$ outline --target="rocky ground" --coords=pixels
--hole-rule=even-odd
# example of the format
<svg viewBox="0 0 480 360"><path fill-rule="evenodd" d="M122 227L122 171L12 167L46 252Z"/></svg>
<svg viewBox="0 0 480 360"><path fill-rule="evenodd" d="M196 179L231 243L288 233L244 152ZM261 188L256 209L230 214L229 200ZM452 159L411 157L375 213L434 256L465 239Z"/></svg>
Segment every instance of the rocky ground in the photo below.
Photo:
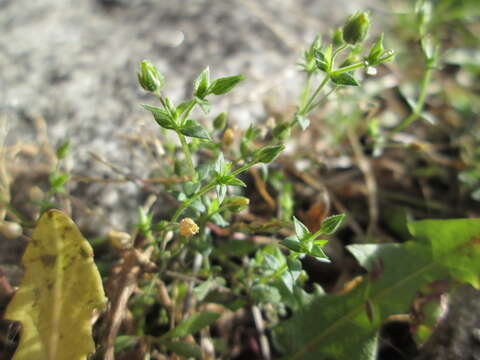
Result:
<svg viewBox="0 0 480 360"><path fill-rule="evenodd" d="M35 143L38 136L38 117L45 120L49 143L54 146L69 138L72 145L71 169L73 174L80 176L109 176L111 170L91 159L92 152L141 176L149 169L136 156L127 137L155 129L148 115L139 105L152 100L138 87L135 72L141 59L151 59L167 76L167 93L178 102L189 94L193 80L204 67L210 66L213 77L243 73L247 80L234 93L215 105L214 113L229 109L231 120L243 128L265 116L265 110L262 103L267 95L274 96L279 103L291 103L298 87L299 78L295 64L300 50L319 32L325 31L333 24L341 24L346 15L360 8L367 1L338 1L334 3L322 0L272 0L259 2L252 0L181 0L175 1L127 0L47 0L35 2L24 0L0 0L0 69L0 116L7 119L9 129L8 143ZM120 227L136 207L137 188L130 184L115 186L92 184L81 189L87 198L93 198L104 206L112 223ZM70 191L75 191L77 184L71 183Z"/></svg>

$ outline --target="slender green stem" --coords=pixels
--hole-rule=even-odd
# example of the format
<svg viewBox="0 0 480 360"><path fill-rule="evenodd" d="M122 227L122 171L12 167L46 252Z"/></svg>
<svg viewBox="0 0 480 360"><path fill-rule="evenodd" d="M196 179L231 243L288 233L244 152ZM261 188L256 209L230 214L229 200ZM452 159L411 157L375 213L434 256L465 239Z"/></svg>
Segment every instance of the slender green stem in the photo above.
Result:
<svg viewBox="0 0 480 360"><path fill-rule="evenodd" d="M198 180L198 176L194 166L189 146L186 140L185 136L178 131L176 131L178 137L180 141L187 163L191 177L192 182L196 183Z"/></svg>
<svg viewBox="0 0 480 360"><path fill-rule="evenodd" d="M230 174L234 176L235 176L247 170L251 167L257 164L257 162L250 162L246 164L235 170Z"/></svg>
<svg viewBox="0 0 480 360"><path fill-rule="evenodd" d="M179 207L173 216L171 222L176 222L181 214L182 214L184 210L190 206L192 202L196 200L212 189L217 185L217 180L215 179L203 187L195 194L190 198L184 201Z"/></svg>
<svg viewBox="0 0 480 360"><path fill-rule="evenodd" d="M317 107L326 101L329 96L336 91L339 87L340 86L334 86L330 91L323 96L316 102L311 105L311 109L313 109Z"/></svg>
<svg viewBox="0 0 480 360"><path fill-rule="evenodd" d="M346 72L354 70L360 68L365 67L365 66L364 62L358 62L344 67L342 67L332 72L330 75L333 76L339 75Z"/></svg>
<svg viewBox="0 0 480 360"><path fill-rule="evenodd" d="M392 130L392 135L402 130L418 119L418 118L422 112L424 106L427 93L428 86L430 82L433 69L432 67L427 67L422 79L420 86L420 90L418 99L415 105L411 114L407 117L397 126Z"/></svg>
<svg viewBox="0 0 480 360"><path fill-rule="evenodd" d="M343 44L337 49L336 49L332 55L330 63L331 68L329 69L333 68L335 59L342 51L348 47L348 44Z"/></svg>
<svg viewBox="0 0 480 360"><path fill-rule="evenodd" d="M191 101L189 105L183 114L180 123L180 125L183 125L187 119L193 109L196 104L196 102L195 101Z"/></svg>
<svg viewBox="0 0 480 360"><path fill-rule="evenodd" d="M306 104L308 97L309 92L310 94L312 75L314 73L309 72L307 76L306 82L303 89L301 96L300 105L300 109L303 109Z"/></svg>
<svg viewBox="0 0 480 360"><path fill-rule="evenodd" d="M191 178L194 183L198 181L198 176L195 169L193 162L192 157L188 143L184 135L177 130L175 130L181 144L183 152L185 156L188 166ZM195 101L192 101L187 108L184 113L180 121L180 124L177 123L177 126L182 126L185 121L188 117L193 109L196 103ZM164 99L160 92L155 92L156 96L159 100L165 109L166 108L166 104Z"/></svg>
<svg viewBox="0 0 480 360"><path fill-rule="evenodd" d="M327 74L317 88L309 99L306 105L299 111L299 115L306 115L310 110L311 112L311 105L320 92L327 83L331 76Z"/></svg>
<svg viewBox="0 0 480 360"><path fill-rule="evenodd" d="M176 222L185 209L189 207L193 202L218 185L216 178L203 187L196 193L190 198L184 201L179 207L173 216L170 222ZM231 175L235 176L258 163L256 162L251 162L242 166L231 173Z"/></svg>

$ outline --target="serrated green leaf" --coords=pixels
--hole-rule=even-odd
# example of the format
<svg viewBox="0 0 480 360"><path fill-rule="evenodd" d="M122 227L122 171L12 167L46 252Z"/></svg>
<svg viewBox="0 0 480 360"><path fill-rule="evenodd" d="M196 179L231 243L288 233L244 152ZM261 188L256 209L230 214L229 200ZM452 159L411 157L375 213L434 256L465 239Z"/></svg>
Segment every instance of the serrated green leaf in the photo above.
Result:
<svg viewBox="0 0 480 360"><path fill-rule="evenodd" d="M297 239L301 242L310 236L310 232L306 226L299 220L295 217L293 217L293 220L295 232Z"/></svg>
<svg viewBox="0 0 480 360"><path fill-rule="evenodd" d="M358 86L360 85L356 79L350 74L347 72L343 72L345 73L337 74L338 75L332 74L331 79L334 83L338 85L353 86Z"/></svg>
<svg viewBox="0 0 480 360"><path fill-rule="evenodd" d="M166 129L175 129L175 125L169 113L166 111L158 107L147 105L142 105L145 109L151 112L154 117L155 121L162 127Z"/></svg>
<svg viewBox="0 0 480 360"><path fill-rule="evenodd" d="M190 334L194 334L205 327L210 325L214 323L220 316L220 314L215 312L204 312L202 313L196 313L191 316L166 333L159 338L161 341L169 339L177 338L181 338Z"/></svg>
<svg viewBox="0 0 480 360"><path fill-rule="evenodd" d="M40 360L85 359L96 350L91 331L94 310L104 310L106 302L101 279L93 260L92 248L69 217L57 210L50 210L43 214L38 222L21 261L25 267L25 273L18 290L9 304L4 318L22 323L20 342L13 358L15 360Z"/></svg>
<svg viewBox="0 0 480 360"><path fill-rule="evenodd" d="M369 270L367 278L349 293L342 295L323 296L317 298L275 329L275 338L290 360L296 359L307 360L332 358L338 360L374 360L377 352L378 329L389 315L407 312L419 288L434 281L452 278L458 281L466 282L478 287L480 270L480 219L462 219L460 220L428 220L410 223L409 227L412 233L417 237L417 241L409 241L403 244L379 244L353 245L347 246L362 266Z"/></svg>
<svg viewBox="0 0 480 360"><path fill-rule="evenodd" d="M197 138L210 140L211 139L209 134L207 130L202 127L197 121L193 120L187 120L185 123L179 130L183 135L190 137L195 137Z"/></svg>
<svg viewBox="0 0 480 360"><path fill-rule="evenodd" d="M345 218L345 214L337 214L339 215L335 215L325 218L322 222L320 230L320 233L325 234L331 234L335 232L341 224L344 218Z"/></svg>
<svg viewBox="0 0 480 360"><path fill-rule="evenodd" d="M224 94L228 92L240 82L244 79L244 75L237 75L235 76L225 77L214 80L211 84L208 90L208 93L212 93L216 95L219 95Z"/></svg>

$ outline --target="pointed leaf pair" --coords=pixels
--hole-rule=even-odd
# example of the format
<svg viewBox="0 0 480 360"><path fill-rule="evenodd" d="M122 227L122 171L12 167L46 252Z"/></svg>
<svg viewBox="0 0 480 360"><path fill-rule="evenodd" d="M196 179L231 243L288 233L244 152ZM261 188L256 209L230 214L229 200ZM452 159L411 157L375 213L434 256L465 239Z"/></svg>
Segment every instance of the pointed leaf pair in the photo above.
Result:
<svg viewBox="0 0 480 360"><path fill-rule="evenodd" d="M190 137L194 137L202 139L210 140L211 139L209 134L207 130L202 127L197 121L193 120L187 120L185 123L179 130L183 135Z"/></svg>
<svg viewBox="0 0 480 360"><path fill-rule="evenodd" d="M176 125L173 120L169 113L161 108L155 106L147 105L142 105L145 109L151 112L157 124L166 129L175 129Z"/></svg>
<svg viewBox="0 0 480 360"><path fill-rule="evenodd" d="M208 92L213 94L218 95L224 94L228 92L232 89L240 82L244 79L244 75L235 75L237 76L232 76L220 78L213 81L210 86L208 90Z"/></svg>

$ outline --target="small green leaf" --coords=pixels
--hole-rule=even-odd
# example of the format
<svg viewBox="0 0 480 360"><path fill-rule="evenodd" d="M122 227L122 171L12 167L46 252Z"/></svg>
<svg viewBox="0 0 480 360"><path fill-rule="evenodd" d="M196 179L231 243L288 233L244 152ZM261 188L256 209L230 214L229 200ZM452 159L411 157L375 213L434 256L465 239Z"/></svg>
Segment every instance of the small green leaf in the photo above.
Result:
<svg viewBox="0 0 480 360"><path fill-rule="evenodd" d="M382 33L379 38L371 48L369 54L367 58L367 61L370 66L378 65L381 61L381 55L382 55L384 51L383 42L384 34Z"/></svg>
<svg viewBox="0 0 480 360"><path fill-rule="evenodd" d="M302 130L306 130L309 127L310 123L310 119L307 117L303 115L296 114L295 117L295 118L299 124L302 129Z"/></svg>
<svg viewBox="0 0 480 360"><path fill-rule="evenodd" d="M212 93L216 95L219 95L224 94L228 92L240 82L244 79L244 75L237 75L235 76L225 77L217 79L213 81L208 89L208 93Z"/></svg>
<svg viewBox="0 0 480 360"><path fill-rule="evenodd" d="M195 183L191 181L190 181L183 183L183 189L186 195L190 197L191 196L197 192L201 186L202 185L197 182Z"/></svg>
<svg viewBox="0 0 480 360"><path fill-rule="evenodd" d="M161 343L169 350L180 356L187 358L191 358L200 359L202 356L202 352L201 348L197 345L190 342L184 341L166 341Z"/></svg>
<svg viewBox="0 0 480 360"><path fill-rule="evenodd" d="M207 130L202 127L197 121L193 120L187 120L185 123L179 130L182 134L186 136L209 140L211 139L209 134Z"/></svg>
<svg viewBox="0 0 480 360"><path fill-rule="evenodd" d="M282 240L281 241L280 243L289 249L295 252L301 252L301 247L300 242L296 237L292 236L290 237L288 237Z"/></svg>
<svg viewBox="0 0 480 360"><path fill-rule="evenodd" d="M246 187L246 184L241 180L233 176L226 176L222 178L221 179L221 183L225 185L237 186Z"/></svg>
<svg viewBox="0 0 480 360"><path fill-rule="evenodd" d="M165 334L160 337L160 340L164 341L163 340L175 338L181 338L186 336L190 334L194 334L205 327L210 325L216 321L220 316L220 314L215 312L204 312L202 313L196 313L191 316L186 320L182 322L174 328L169 331Z"/></svg>
<svg viewBox="0 0 480 360"><path fill-rule="evenodd" d="M183 102L179 105L178 105L176 109L177 115L178 116L182 115L191 105L192 107L192 103L195 103L195 100L189 100L184 102Z"/></svg>
<svg viewBox="0 0 480 360"><path fill-rule="evenodd" d="M174 124L170 115L168 112L158 107L147 105L142 105L145 109L151 112L154 117L155 121L162 127L166 129L175 129L175 124Z"/></svg>
<svg viewBox="0 0 480 360"><path fill-rule="evenodd" d="M115 353L118 353L132 347L138 342L140 338L139 336L127 335L120 335L115 338L115 343L114 345L115 349Z"/></svg>
<svg viewBox="0 0 480 360"><path fill-rule="evenodd" d="M315 53L315 62L318 69L322 71L327 72L330 66L330 62L329 60L321 50L317 50Z"/></svg>
<svg viewBox="0 0 480 360"><path fill-rule="evenodd" d="M346 73L336 74L332 74L331 78L334 83L338 85L354 86L358 86L360 85L356 79L351 75L349 73L345 72Z"/></svg>
<svg viewBox="0 0 480 360"><path fill-rule="evenodd" d="M209 67L207 66L200 74L194 82L194 96L199 98L202 99L208 94L207 90L208 90L210 75Z"/></svg>
<svg viewBox="0 0 480 360"><path fill-rule="evenodd" d="M269 163L273 161L285 147L282 143L281 145L267 146L256 151L253 156L255 162L262 163Z"/></svg>
<svg viewBox="0 0 480 360"><path fill-rule="evenodd" d="M225 160L222 152L221 151L214 165L214 169L217 174L221 176L224 175Z"/></svg>
<svg viewBox="0 0 480 360"><path fill-rule="evenodd" d="M58 147L56 151L56 155L59 160L63 159L68 155L70 148L70 142L71 141L67 140L64 142Z"/></svg>
<svg viewBox="0 0 480 360"><path fill-rule="evenodd" d="M341 224L344 218L345 218L345 214L337 214L339 215L334 215L326 218L323 220L321 225L320 232L324 234L331 234L335 232Z"/></svg>
<svg viewBox="0 0 480 360"><path fill-rule="evenodd" d="M288 257L287 260L287 264L290 274L291 278L292 276L293 281L296 281L300 275L302 271L303 270L301 261L298 259L290 257Z"/></svg>
<svg viewBox="0 0 480 360"><path fill-rule="evenodd" d="M228 121L228 116L226 112L223 112L218 115L215 118L213 122L214 129L218 131L222 130L225 128Z"/></svg>
<svg viewBox="0 0 480 360"><path fill-rule="evenodd" d="M205 164L201 164L197 167L197 171L198 175L200 181L205 180L209 177L212 170L215 164L209 163Z"/></svg>
<svg viewBox="0 0 480 360"><path fill-rule="evenodd" d="M204 113L204 114L208 114L210 112L211 106L210 102L208 100L197 97L193 98L200 107Z"/></svg>
<svg viewBox="0 0 480 360"><path fill-rule="evenodd" d="M280 303L282 299L280 293L277 288L267 285L261 284L257 284L252 287L250 291L251 291L251 295L257 302L264 303L268 303L275 304Z"/></svg>
<svg viewBox="0 0 480 360"><path fill-rule="evenodd" d="M325 253L322 248L323 247L322 245L314 244L312 247L312 248L309 253L309 255L310 255L317 258L319 260L325 262L330 262L329 258L328 257Z"/></svg>
<svg viewBox="0 0 480 360"><path fill-rule="evenodd" d="M295 217L293 217L293 220L295 232L297 238L300 242L304 240L309 237L310 233L310 232L306 226L300 221Z"/></svg>
<svg viewBox="0 0 480 360"><path fill-rule="evenodd" d="M247 130L245 134L245 139L249 141L251 141L255 139L260 133L261 132L260 129L251 124Z"/></svg>
<svg viewBox="0 0 480 360"><path fill-rule="evenodd" d="M222 203L225 197L227 189L227 186L225 185L217 185L215 188L217 196L217 198L220 204Z"/></svg>
<svg viewBox="0 0 480 360"><path fill-rule="evenodd" d="M49 183L52 189L56 192L62 192L64 191L63 187L68 180L70 175L68 173L58 172L54 172L50 174L49 179Z"/></svg>

